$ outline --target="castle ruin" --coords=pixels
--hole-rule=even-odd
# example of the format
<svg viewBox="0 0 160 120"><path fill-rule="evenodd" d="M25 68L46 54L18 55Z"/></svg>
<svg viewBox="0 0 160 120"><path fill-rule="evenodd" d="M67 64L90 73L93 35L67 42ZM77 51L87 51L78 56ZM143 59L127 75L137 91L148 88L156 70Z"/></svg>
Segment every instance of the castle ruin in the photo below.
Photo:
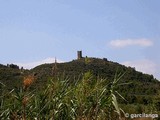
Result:
<svg viewBox="0 0 160 120"><path fill-rule="evenodd" d="M82 51L77 51L77 59L81 59L82 57Z"/></svg>

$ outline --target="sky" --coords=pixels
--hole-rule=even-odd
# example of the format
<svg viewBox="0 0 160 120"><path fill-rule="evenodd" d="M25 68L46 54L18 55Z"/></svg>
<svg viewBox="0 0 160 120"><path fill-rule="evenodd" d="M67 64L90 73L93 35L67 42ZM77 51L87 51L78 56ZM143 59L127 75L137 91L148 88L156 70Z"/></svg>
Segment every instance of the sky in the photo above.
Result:
<svg viewBox="0 0 160 120"><path fill-rule="evenodd" d="M82 50L84 56L100 58L106 58L111 61L117 62L124 65L134 67L139 71L153 75L158 79L160 79L160 54L159 56L160 38L160 1L158 0L0 0L0 63L5 65L13 63L28 69L32 68L43 63L53 63L56 57L58 62L67 62L77 58L77 51Z"/></svg>

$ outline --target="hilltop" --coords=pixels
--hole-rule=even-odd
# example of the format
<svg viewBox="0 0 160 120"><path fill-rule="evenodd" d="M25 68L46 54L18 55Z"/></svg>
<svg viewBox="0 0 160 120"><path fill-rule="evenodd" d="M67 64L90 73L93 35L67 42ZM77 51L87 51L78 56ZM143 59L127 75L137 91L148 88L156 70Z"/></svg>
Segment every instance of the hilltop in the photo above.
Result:
<svg viewBox="0 0 160 120"><path fill-rule="evenodd" d="M28 95L33 97L28 104L29 107L35 105L37 106L36 100L40 100L39 105L43 107L44 105L48 111L47 114L52 113L51 108L47 106L48 104L48 99L51 98L50 104L57 104L55 100L64 100L63 102L69 101L73 101L75 98L75 94L77 99L83 98L87 101L83 101L84 106L93 102L94 103L97 99L96 95L103 93L103 88L107 92L103 95L103 99L99 98L101 101L100 105L102 105L105 101L108 106L107 101L113 84L114 78L119 79L115 76L122 76L118 84L115 85L114 89L115 93L121 94L126 100L122 99L121 97L117 97L118 103L121 108L125 111L131 114L136 112L140 113L143 112L150 113L150 111L156 111L158 114L160 110L160 100L159 102L160 92L159 90L160 86L160 82L151 75L145 74L137 71L133 68L125 66L115 62L109 61L105 58L101 59L100 58L82 57L78 58L78 59L63 63L59 63L43 64L36 67L30 70L21 69L16 65L11 64L6 66L0 64L0 88L1 104L3 105L1 113L9 108L5 105L11 104L12 99L15 101L19 101L19 103L13 101L13 107L10 111L15 110L14 105L21 107L22 98L26 97L24 93ZM22 85L24 77L29 75L34 75L35 80L27 89ZM65 95L66 93L66 97L61 97L61 95ZM22 111L21 108L17 108L17 110ZM58 99L56 97L56 95L60 95ZM44 108L44 113L46 116L46 111ZM70 102L66 104L70 106ZM6 104L3 104L4 99ZM12 117L12 111L10 115ZM88 92L88 94L83 94ZM103 86L102 88L99 86ZM65 90L69 90L65 92ZM77 102L81 101L81 99ZM84 96L80 97L82 95Z"/></svg>
<svg viewBox="0 0 160 120"><path fill-rule="evenodd" d="M137 93L140 94L144 94L144 92L148 94L155 94L156 92L160 87L160 83L157 79L153 77L153 75L144 74L144 73L136 71L134 68L128 67L125 66L115 62L109 61L107 59L93 58L80 58L82 59L77 59L69 62L63 63L59 63L45 64L38 66L34 68L29 72L34 73L36 73L38 77L37 83L39 81L45 81L52 76L56 76L54 75L60 76L64 75L65 76L72 81L77 79L83 76L83 74L89 71L90 72L96 77L102 78L106 79L111 82L114 79L116 72L123 74L124 72L124 76L122 78L121 82L124 83L131 83L127 85L126 85L124 89L125 92L126 90L126 89L133 94Z"/></svg>
<svg viewBox="0 0 160 120"><path fill-rule="evenodd" d="M39 90L45 86L49 80L55 77L59 78L60 79L68 79L71 81L80 80L86 72L90 72L94 78L105 79L108 83L112 82L114 78L116 73L119 73L124 74L120 81L120 83L128 83L126 84L118 87L117 89L122 95L127 96L130 102L133 102L133 99L138 98L143 99L147 99L148 101L148 96L152 97L153 96L157 94L160 87L160 82L152 75L145 74L141 72L136 71L134 68L128 67L125 66L115 62L109 61L105 58L101 59L99 58L92 58L84 57L86 58L81 57L80 59L73 60L69 62L61 63L42 64L30 70L19 69L19 68L14 66L10 66L0 65L0 82L6 85L8 89L12 90L15 86L16 87L22 86L22 81L24 76L26 76L30 74L35 74L36 76L36 80L32 86L31 85L31 89L35 89ZM145 101L141 100L142 104Z"/></svg>

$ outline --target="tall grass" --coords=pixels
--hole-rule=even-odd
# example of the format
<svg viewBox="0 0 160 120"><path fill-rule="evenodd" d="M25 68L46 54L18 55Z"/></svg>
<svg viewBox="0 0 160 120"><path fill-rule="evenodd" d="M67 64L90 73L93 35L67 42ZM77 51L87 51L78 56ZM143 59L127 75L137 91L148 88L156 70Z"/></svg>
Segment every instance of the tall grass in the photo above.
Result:
<svg viewBox="0 0 160 120"><path fill-rule="evenodd" d="M45 88L40 91L31 91L28 89L34 81L34 78L30 76L24 79L24 85L18 89L14 89L9 92L2 94L0 101L0 119L3 120L11 119L12 120L42 120L121 120L121 115L122 111L119 107L116 96L119 96L123 98L115 89L118 84L119 80L121 79L122 75L116 73L115 79L111 83L107 81L109 80L94 77L91 73L92 72L88 72L83 75L82 79L78 80L74 80L66 79L63 77L56 77L52 78Z"/></svg>

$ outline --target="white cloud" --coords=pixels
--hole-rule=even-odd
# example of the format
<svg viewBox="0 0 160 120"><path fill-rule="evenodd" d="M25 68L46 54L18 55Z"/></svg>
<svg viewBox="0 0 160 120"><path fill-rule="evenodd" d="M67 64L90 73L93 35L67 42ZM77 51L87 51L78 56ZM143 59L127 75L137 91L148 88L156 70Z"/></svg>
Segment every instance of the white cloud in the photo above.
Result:
<svg viewBox="0 0 160 120"><path fill-rule="evenodd" d="M123 39L125 40L121 39L123 40L114 40L110 41L110 45L117 48L120 48L128 46L139 46L148 47L153 45L153 42L151 40L147 39Z"/></svg>
<svg viewBox="0 0 160 120"><path fill-rule="evenodd" d="M25 68L26 69L30 69L42 64L49 63L54 63L55 62L55 58L46 58L46 59L38 61L26 63L14 63L21 67ZM58 63L65 62L57 59L57 60Z"/></svg>
<svg viewBox="0 0 160 120"><path fill-rule="evenodd" d="M153 62L149 60L143 59L145 60L131 61L127 61L122 63L122 64L128 66L137 68L135 69L144 73L151 74L152 74L156 76L157 71L156 64Z"/></svg>

